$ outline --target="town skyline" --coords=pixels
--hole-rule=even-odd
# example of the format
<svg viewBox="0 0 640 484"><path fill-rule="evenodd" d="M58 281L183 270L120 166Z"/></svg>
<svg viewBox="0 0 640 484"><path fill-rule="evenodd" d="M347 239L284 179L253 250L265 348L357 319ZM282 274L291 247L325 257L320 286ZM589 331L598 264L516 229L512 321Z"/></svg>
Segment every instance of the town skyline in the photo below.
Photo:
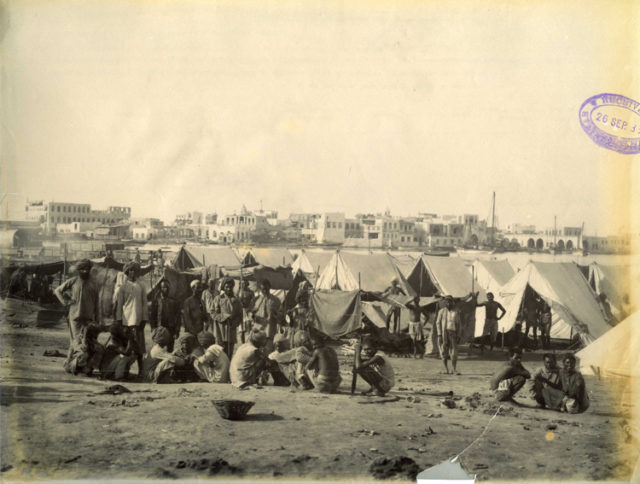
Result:
<svg viewBox="0 0 640 484"><path fill-rule="evenodd" d="M503 224L515 222L549 226L557 218L599 233L640 230L640 218L633 215L640 205L640 192L634 185L640 176L637 157L618 154L594 144L581 128L578 113L584 100L604 90L640 98L632 89L632 72L615 63L593 63L594 56L606 59L626 37L614 28L620 13L602 7L577 14L564 3L537 12L518 5L522 22L511 24L512 9L470 4L456 13L438 4L381 2L369 6L325 4L315 6L246 1L234 7L188 1L155 3L138 8L127 2L76 2L60 5L13 1L4 6L4 76L2 214L16 214L27 198L51 200L86 200L97 206L118 205L124 199L136 214L170 219L175 214L203 207L227 213L243 205L273 207L284 213L320 211L416 213L477 213L485 219L491 210L491 193L497 192L496 213ZM567 30L578 38L593 39L595 25L604 32L598 44L570 41Z"/></svg>

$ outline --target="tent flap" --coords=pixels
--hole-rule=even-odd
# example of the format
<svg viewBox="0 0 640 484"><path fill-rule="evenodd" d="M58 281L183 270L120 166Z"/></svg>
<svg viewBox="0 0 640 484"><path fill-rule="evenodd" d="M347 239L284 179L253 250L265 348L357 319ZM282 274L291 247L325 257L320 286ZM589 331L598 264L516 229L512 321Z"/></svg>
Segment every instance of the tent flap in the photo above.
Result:
<svg viewBox="0 0 640 484"><path fill-rule="evenodd" d="M314 293L310 299L310 306L315 313L314 325L319 331L333 338L338 338L361 328L361 309L359 291L327 291L321 290Z"/></svg>

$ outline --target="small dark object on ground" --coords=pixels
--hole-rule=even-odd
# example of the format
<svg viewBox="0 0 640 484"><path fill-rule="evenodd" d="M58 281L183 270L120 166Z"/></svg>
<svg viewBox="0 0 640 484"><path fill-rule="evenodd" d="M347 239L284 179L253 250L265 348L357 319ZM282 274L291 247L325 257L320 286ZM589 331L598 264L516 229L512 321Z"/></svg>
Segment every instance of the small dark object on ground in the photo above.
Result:
<svg viewBox="0 0 640 484"><path fill-rule="evenodd" d="M365 400L358 401L357 403L362 404L379 404L395 402L400 400L400 398L396 396L392 396L392 397L385 398L381 398Z"/></svg>
<svg viewBox="0 0 640 484"><path fill-rule="evenodd" d="M414 482L420 469L414 460L406 456L396 456L391 458L385 457L377 457L372 463L369 468L370 473L377 479L386 479L396 477L403 477Z"/></svg>
<svg viewBox="0 0 640 484"><path fill-rule="evenodd" d="M57 350L45 350L43 354L43 356L48 357L59 357L66 358L66 355L56 349Z"/></svg>
<svg viewBox="0 0 640 484"><path fill-rule="evenodd" d="M449 398L445 398L447 399L442 400L441 404L446 407L452 409L456 407L456 404L454 400Z"/></svg>
<svg viewBox="0 0 640 484"><path fill-rule="evenodd" d="M96 393L100 394L104 394L119 395L125 393L132 393L129 389L119 384L114 384L116 385L107 386L104 391L98 392Z"/></svg>
<svg viewBox="0 0 640 484"><path fill-rule="evenodd" d="M236 400L214 400L213 404L222 418L230 420L242 420L246 415L255 403L255 402Z"/></svg>
<svg viewBox="0 0 640 484"><path fill-rule="evenodd" d="M209 468L209 475L226 474L236 474L240 472L239 468L231 465L223 459L217 458L210 463Z"/></svg>
<svg viewBox="0 0 640 484"><path fill-rule="evenodd" d="M0 472L4 473L12 469L13 467L12 465L8 464L4 465L2 465L1 469L0 467Z"/></svg>
<svg viewBox="0 0 640 484"><path fill-rule="evenodd" d="M557 429L557 425L555 424L549 424L546 426L546 430L553 430Z"/></svg>
<svg viewBox="0 0 640 484"><path fill-rule="evenodd" d="M78 455L71 458L64 460L63 463L67 464L72 463L78 460L83 456L80 455Z"/></svg>

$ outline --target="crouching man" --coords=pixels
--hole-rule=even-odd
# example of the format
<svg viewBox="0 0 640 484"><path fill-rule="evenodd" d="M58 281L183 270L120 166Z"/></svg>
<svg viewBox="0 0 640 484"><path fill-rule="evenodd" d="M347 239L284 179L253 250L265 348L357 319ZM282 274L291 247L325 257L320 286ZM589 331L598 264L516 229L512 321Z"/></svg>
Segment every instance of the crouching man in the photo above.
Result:
<svg viewBox="0 0 640 484"><path fill-rule="evenodd" d="M490 381L490 389L495 392L495 397L497 401L508 401L516 403L513 397L524 385L527 379L531 378L530 373L523 367L521 362L522 358L522 350L519 348L512 348L509 352L509 359L493 376Z"/></svg>
<svg viewBox="0 0 640 484"><path fill-rule="evenodd" d="M375 391L378 396L384 396L395 384L394 370L386 356L378 355L372 336L368 335L363 338L362 346L358 343L355 348L356 357L355 362L356 371L371 387L363 394L368 394ZM364 352L364 359L362 354Z"/></svg>

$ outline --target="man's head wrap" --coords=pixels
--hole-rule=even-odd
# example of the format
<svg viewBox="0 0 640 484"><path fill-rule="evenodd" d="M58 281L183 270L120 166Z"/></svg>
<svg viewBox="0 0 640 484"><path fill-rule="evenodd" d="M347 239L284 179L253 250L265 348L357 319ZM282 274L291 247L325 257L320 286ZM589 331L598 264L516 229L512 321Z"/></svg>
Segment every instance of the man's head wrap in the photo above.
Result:
<svg viewBox="0 0 640 484"><path fill-rule="evenodd" d="M164 327L159 327L154 329L152 333L152 338L153 342L161 346L166 346L172 342L173 338L168 330Z"/></svg>
<svg viewBox="0 0 640 484"><path fill-rule="evenodd" d="M137 274L139 271L140 267L138 263L134 262L128 262L124 265L123 269L123 273L127 274L129 271L133 270Z"/></svg>
<svg viewBox="0 0 640 484"><path fill-rule="evenodd" d="M193 350L198 344L198 341L196 337L190 333L184 333L178 338L177 342L177 346L181 348L186 342L186 344L189 352Z"/></svg>
<svg viewBox="0 0 640 484"><path fill-rule="evenodd" d="M262 347L266 344L267 340L267 334L262 331L258 330L254 330L250 333L249 338L249 340L254 346L258 348Z"/></svg>
<svg viewBox="0 0 640 484"><path fill-rule="evenodd" d="M196 279L196 280L191 281L190 286L191 289L193 290L200 285L200 281Z"/></svg>
<svg viewBox="0 0 640 484"><path fill-rule="evenodd" d="M200 345L205 349L209 347L214 344L216 343L215 338L213 334L209 332L202 332L198 334L197 339Z"/></svg>
<svg viewBox="0 0 640 484"><path fill-rule="evenodd" d="M278 348L282 347L283 350L288 350L290 346L289 340L284 334L280 333L279 333L275 335L273 342L275 347Z"/></svg>
<svg viewBox="0 0 640 484"><path fill-rule="evenodd" d="M85 259L80 260L76 265L77 270L90 270L92 266L92 264L90 260L85 258Z"/></svg>
<svg viewBox="0 0 640 484"><path fill-rule="evenodd" d="M232 288L235 286L235 282L232 278L228 277L224 277L222 280L220 285L221 289L224 289L227 284L231 284Z"/></svg>

